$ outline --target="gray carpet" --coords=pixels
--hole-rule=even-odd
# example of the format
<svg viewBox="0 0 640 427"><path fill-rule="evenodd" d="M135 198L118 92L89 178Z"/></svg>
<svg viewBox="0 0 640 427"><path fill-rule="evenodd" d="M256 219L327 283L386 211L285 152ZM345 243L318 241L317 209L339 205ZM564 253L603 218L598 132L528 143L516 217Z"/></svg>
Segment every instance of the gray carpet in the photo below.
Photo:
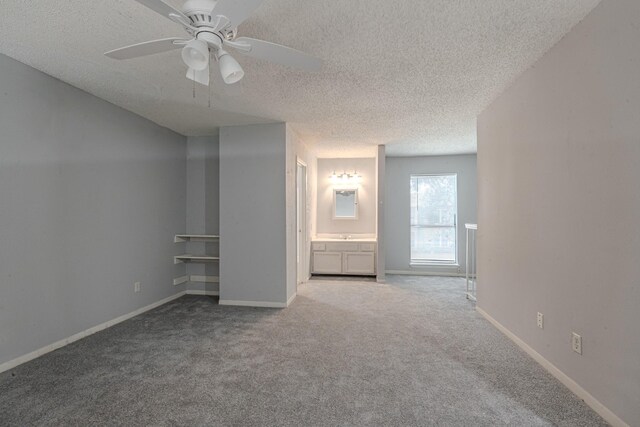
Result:
<svg viewBox="0 0 640 427"><path fill-rule="evenodd" d="M225 307L217 305L214 298L187 296L0 375L0 425L266 425L299 426L365 425L388 426L412 425L469 426L494 425L545 425L578 426L606 425L602 419L481 317L463 295L464 281L459 279L390 277L388 284L315 280L300 287L298 299L287 310Z"/></svg>

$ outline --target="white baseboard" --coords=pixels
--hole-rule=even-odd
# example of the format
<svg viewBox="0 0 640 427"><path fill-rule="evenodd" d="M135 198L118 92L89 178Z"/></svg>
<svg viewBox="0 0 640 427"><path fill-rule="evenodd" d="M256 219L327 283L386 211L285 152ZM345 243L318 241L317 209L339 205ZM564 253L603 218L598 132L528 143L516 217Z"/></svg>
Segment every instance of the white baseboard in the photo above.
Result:
<svg viewBox="0 0 640 427"><path fill-rule="evenodd" d="M219 291L215 291L197 290L187 290L186 293L188 295L196 295L215 296L219 296Z"/></svg>
<svg viewBox="0 0 640 427"><path fill-rule="evenodd" d="M453 272L441 271L432 271L410 270L386 270L386 275L402 275L425 276L431 276L454 277L465 277L464 273Z"/></svg>
<svg viewBox="0 0 640 427"><path fill-rule="evenodd" d="M295 299L297 296L297 292L294 292L293 294L288 300L286 304L287 307L291 305L291 304Z"/></svg>
<svg viewBox="0 0 640 427"><path fill-rule="evenodd" d="M295 299L297 295L297 291L288 299L286 303L276 302L251 301L231 300L220 300L219 303L220 305L239 306L260 307L267 308L285 308L289 306Z"/></svg>
<svg viewBox="0 0 640 427"><path fill-rule="evenodd" d="M259 307L262 308L286 308L288 303L278 302L273 302L253 301L231 300L226 300L220 299L219 302L220 305L235 306Z"/></svg>
<svg viewBox="0 0 640 427"><path fill-rule="evenodd" d="M606 421L614 427L630 427L625 422L589 393L576 382L532 348L521 339L479 307L475 307L477 311L500 331L515 343L544 368L562 383L571 391L586 403Z"/></svg>
<svg viewBox="0 0 640 427"><path fill-rule="evenodd" d="M34 351L9 361L0 364L0 373L4 372L24 363L28 362L45 354L51 352L74 342L103 330L134 317L148 311L158 307L185 295L185 292L181 292L141 308L134 311L98 325L53 343Z"/></svg>

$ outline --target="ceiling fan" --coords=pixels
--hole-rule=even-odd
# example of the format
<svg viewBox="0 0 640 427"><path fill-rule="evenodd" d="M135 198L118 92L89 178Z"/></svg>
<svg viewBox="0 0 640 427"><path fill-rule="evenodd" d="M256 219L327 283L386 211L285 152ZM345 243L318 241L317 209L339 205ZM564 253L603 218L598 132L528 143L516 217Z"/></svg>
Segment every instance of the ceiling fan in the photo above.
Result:
<svg viewBox="0 0 640 427"><path fill-rule="evenodd" d="M238 25L245 21L264 0L186 0L180 11L163 0L135 0L163 16L181 25L191 38L167 38L140 43L106 52L106 56L120 60L130 59L178 49L182 48L182 59L189 68L185 77L208 87L210 80L210 63L212 55L217 62L224 82L232 85L244 78L244 72L240 65L224 48L230 47L247 56L309 71L318 71L323 64L320 60L307 54L291 48L262 40L244 37L236 38Z"/></svg>

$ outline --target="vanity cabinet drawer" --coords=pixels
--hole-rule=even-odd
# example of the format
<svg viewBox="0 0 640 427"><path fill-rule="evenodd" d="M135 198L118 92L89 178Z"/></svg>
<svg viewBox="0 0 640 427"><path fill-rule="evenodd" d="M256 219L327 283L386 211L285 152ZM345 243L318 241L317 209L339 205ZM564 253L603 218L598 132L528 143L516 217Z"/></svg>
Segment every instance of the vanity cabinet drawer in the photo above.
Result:
<svg viewBox="0 0 640 427"><path fill-rule="evenodd" d="M330 243L326 243L326 250L333 252L354 252L358 251L358 243L336 242L332 242Z"/></svg>
<svg viewBox="0 0 640 427"><path fill-rule="evenodd" d="M326 249L326 244L324 243L312 243L312 250L315 251L325 251Z"/></svg>
<svg viewBox="0 0 640 427"><path fill-rule="evenodd" d="M374 243L361 243L360 246L360 251L363 252L375 252L376 244Z"/></svg>

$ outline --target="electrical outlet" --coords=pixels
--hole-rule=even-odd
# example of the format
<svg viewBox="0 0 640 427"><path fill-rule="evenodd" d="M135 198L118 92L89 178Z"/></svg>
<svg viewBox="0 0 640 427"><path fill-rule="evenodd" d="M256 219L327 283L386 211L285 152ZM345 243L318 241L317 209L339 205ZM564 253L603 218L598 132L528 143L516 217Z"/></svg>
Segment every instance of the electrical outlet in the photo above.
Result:
<svg viewBox="0 0 640 427"><path fill-rule="evenodd" d="M574 332L572 332L572 347L573 351L579 354L582 354L582 337Z"/></svg>
<svg viewBox="0 0 640 427"><path fill-rule="evenodd" d="M542 313L538 312L537 315L537 324L538 328L543 329L544 325L544 316Z"/></svg>
<svg viewBox="0 0 640 427"><path fill-rule="evenodd" d="M139 282L135 282L134 285L134 291L135 293L139 293L141 290L141 283Z"/></svg>

